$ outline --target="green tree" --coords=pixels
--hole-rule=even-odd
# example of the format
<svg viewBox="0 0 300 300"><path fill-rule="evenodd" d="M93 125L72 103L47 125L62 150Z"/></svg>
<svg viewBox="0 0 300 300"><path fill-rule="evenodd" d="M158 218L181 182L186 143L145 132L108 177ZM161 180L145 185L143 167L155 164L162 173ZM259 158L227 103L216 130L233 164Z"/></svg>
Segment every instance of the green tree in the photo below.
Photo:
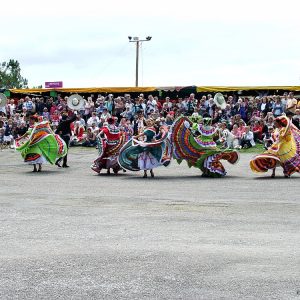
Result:
<svg viewBox="0 0 300 300"><path fill-rule="evenodd" d="M0 63L0 88L10 89L15 88L19 88L17 89L24 88L28 88L28 80L24 78L21 76L21 72L20 63L16 60L10 59L9 62L4 62Z"/></svg>

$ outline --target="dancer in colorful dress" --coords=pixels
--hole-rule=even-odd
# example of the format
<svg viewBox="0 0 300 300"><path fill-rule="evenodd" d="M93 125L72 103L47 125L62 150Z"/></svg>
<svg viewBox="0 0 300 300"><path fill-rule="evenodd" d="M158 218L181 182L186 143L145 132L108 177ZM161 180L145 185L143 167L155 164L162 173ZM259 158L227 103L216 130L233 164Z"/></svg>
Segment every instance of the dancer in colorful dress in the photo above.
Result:
<svg viewBox="0 0 300 300"><path fill-rule="evenodd" d="M101 169L107 169L107 174L110 174L110 169L113 169L113 171L116 175L121 168L118 162L118 158L119 152L121 148L124 144L126 140L125 132L120 132L119 128L116 125L116 118L112 117L107 120L108 125L107 125L102 128L97 136L97 141L99 156L94 162L91 169L100 175Z"/></svg>
<svg viewBox="0 0 300 300"><path fill-rule="evenodd" d="M30 164L34 166L33 172L41 172L43 163L48 162L51 164L54 164L57 158L64 157L67 152L67 147L64 141L58 135L53 132L48 121L43 121L39 120L37 116L30 116L30 123L32 124L35 122L34 126L31 126L27 132L21 137L16 140L16 150L21 152L22 157L24 158L24 162Z"/></svg>
<svg viewBox="0 0 300 300"><path fill-rule="evenodd" d="M208 117L203 118L203 120L199 119L197 123L193 123L188 117L180 116L175 121L172 127L171 141L173 145L173 156L179 164L184 160L186 160L189 167L195 167L200 169L203 173L202 177L221 177L227 175L224 167L220 161L222 159L226 160L232 164L234 164L238 161L239 155L237 151L227 149L225 150L218 149L214 139L217 129L211 125L212 119Z"/></svg>
<svg viewBox="0 0 300 300"><path fill-rule="evenodd" d="M284 116L276 117L274 124L276 128L274 132L272 137L274 142L265 152L257 156L250 161L250 167L253 172L267 172L268 170L272 170L272 174L271 177L275 177L275 170L277 166L282 166L284 175L287 178L291 176L294 173L300 171L300 131L292 122L288 117Z"/></svg>
<svg viewBox="0 0 300 300"><path fill-rule="evenodd" d="M172 150L172 146L168 138L168 131L167 126L161 126L159 130L159 134L157 137L156 128L154 127L155 121L152 119L146 119L146 126L143 132L135 136L124 145L120 152L119 159L119 164L125 169L133 171L137 171L144 170L144 178L147 178L147 170L150 170L151 177L154 177L153 169L160 166L168 166L170 163Z"/></svg>

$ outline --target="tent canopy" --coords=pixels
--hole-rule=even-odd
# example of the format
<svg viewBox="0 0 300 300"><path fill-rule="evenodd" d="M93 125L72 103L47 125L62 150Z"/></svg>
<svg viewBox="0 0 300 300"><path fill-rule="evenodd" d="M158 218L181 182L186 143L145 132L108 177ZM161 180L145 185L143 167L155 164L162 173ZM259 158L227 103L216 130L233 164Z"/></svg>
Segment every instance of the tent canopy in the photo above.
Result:
<svg viewBox="0 0 300 300"><path fill-rule="evenodd" d="M63 88L35 89L10 89L11 94L12 93L19 93L23 94L28 93L47 93L53 91L65 93L118 93L122 93L147 92L151 92L156 91L156 87L94 87L92 88Z"/></svg>
<svg viewBox="0 0 300 300"><path fill-rule="evenodd" d="M38 94L54 92L60 93L82 93L80 94L89 93L110 93L114 94L127 93L145 93L158 92L158 91L167 93L170 92L183 92L188 93L195 92L199 93L216 92L227 92L250 91L266 91L271 90L300 91L300 86L161 86L159 87L102 87L80 88L65 88L33 89L10 89L9 91L14 94Z"/></svg>
<svg viewBox="0 0 300 300"><path fill-rule="evenodd" d="M252 91L259 90L281 90L296 91L300 91L300 86L197 86L197 92L225 92L244 91L249 91L254 90Z"/></svg>

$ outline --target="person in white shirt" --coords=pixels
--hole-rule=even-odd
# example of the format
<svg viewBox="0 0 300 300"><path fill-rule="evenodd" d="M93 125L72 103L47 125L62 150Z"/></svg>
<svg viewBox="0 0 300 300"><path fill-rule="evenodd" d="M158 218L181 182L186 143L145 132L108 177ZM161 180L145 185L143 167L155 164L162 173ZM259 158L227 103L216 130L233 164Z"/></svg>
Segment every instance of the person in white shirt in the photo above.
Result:
<svg viewBox="0 0 300 300"><path fill-rule="evenodd" d="M288 96L287 104L286 109L287 112L291 112L292 114L296 114L295 113L297 106L297 99L294 98L294 93L292 92L290 92Z"/></svg>
<svg viewBox="0 0 300 300"><path fill-rule="evenodd" d="M252 131L251 131L249 126L246 126L245 129L245 133L243 133L241 141L241 143L240 147L243 148L249 148L255 146L254 137L254 135Z"/></svg>
<svg viewBox="0 0 300 300"><path fill-rule="evenodd" d="M105 123L107 120L107 119L111 117L110 113L108 111L107 107L104 107L103 110L102 115L101 113L100 119L103 119Z"/></svg>
<svg viewBox="0 0 300 300"><path fill-rule="evenodd" d="M96 115L96 112L93 112L91 117L87 120L87 126L90 127L91 127L93 123L97 124L98 125L100 121L99 117Z"/></svg>

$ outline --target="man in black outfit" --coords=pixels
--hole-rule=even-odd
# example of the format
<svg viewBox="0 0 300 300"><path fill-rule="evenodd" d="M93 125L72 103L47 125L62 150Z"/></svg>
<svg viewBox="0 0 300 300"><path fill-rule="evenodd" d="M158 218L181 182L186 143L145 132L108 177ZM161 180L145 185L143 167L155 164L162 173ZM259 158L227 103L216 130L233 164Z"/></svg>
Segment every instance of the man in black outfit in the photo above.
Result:
<svg viewBox="0 0 300 300"><path fill-rule="evenodd" d="M71 134L70 124L75 121L77 116L77 112L75 111L73 116L69 118L68 117L67 115L63 115L61 120L57 128L55 133L59 135L65 142L67 146L68 149L69 147L69 146ZM63 163L62 167L65 168L69 167L67 164L67 154L62 158L62 157L57 160L55 164L59 167L61 167L60 163L62 159L63 161Z"/></svg>

